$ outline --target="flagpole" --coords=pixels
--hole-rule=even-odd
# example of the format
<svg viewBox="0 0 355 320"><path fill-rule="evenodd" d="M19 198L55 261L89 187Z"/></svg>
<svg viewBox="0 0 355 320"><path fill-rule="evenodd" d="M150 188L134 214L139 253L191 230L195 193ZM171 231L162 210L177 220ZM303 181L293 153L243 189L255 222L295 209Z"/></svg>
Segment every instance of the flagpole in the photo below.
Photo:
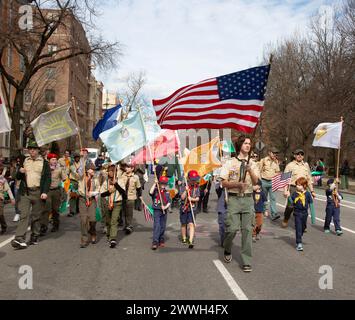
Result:
<svg viewBox="0 0 355 320"><path fill-rule="evenodd" d="M190 205L193 221L193 222L196 227L196 223L194 211L192 205L192 203L190 197L190 193L187 187L187 192L188 200ZM183 172L183 174L185 182L186 188L188 185L187 179L185 173L186 172ZM181 150L179 146L179 166L180 164L180 160L182 157ZM178 142L179 140L179 138L176 130L175 129L175 134L177 138Z"/></svg>
<svg viewBox="0 0 355 320"><path fill-rule="evenodd" d="M78 135L79 139L80 149L81 150L83 149L82 145L82 141L81 136L80 129L78 121L78 118L76 106L75 98L73 95L72 100L72 106L74 110L74 112L76 123L78 130Z"/></svg>
<svg viewBox="0 0 355 320"><path fill-rule="evenodd" d="M153 163L153 171L155 178L158 191L162 209L164 215L165 214L166 214L165 210L163 208L163 203L160 190L159 183L156 172L156 170L153 157L152 154L152 152L150 144L147 140L146 129L145 124L141 113L141 109L139 106L138 109L143 126L145 138L149 152L151 160Z"/></svg>
<svg viewBox="0 0 355 320"><path fill-rule="evenodd" d="M337 162L336 179L337 183L339 184L339 172L340 160L341 144L341 134L340 136L339 147L338 149ZM343 116L341 116L341 121L343 127L344 120Z"/></svg>
<svg viewBox="0 0 355 320"><path fill-rule="evenodd" d="M222 148L222 143L220 139L219 148L219 150L221 161L222 164L223 153ZM223 189L224 189L225 192L225 202L228 203L228 195L227 188L224 187L224 188L223 187L223 183L221 184ZM233 143L232 140L231 143Z"/></svg>

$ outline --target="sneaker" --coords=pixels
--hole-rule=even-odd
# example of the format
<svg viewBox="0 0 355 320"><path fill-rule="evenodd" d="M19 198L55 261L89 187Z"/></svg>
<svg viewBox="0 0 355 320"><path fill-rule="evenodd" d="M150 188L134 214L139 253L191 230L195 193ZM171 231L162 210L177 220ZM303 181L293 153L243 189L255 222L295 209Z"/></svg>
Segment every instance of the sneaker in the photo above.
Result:
<svg viewBox="0 0 355 320"><path fill-rule="evenodd" d="M11 244L14 249L26 249L28 246L26 242L22 239L15 239L11 241Z"/></svg>
<svg viewBox="0 0 355 320"><path fill-rule="evenodd" d="M281 218L281 216L279 215L277 215L273 217L270 219L273 221L275 221Z"/></svg>
<svg viewBox="0 0 355 320"><path fill-rule="evenodd" d="M125 233L128 235L132 233L133 232L133 228L132 227L128 227L125 229Z"/></svg>
<svg viewBox="0 0 355 320"><path fill-rule="evenodd" d="M183 238L182 241L183 244L187 244L188 242L186 238Z"/></svg>
<svg viewBox="0 0 355 320"><path fill-rule="evenodd" d="M165 247L165 243L164 242L160 242L159 244L159 248L164 248Z"/></svg>
<svg viewBox="0 0 355 320"><path fill-rule="evenodd" d="M74 213L71 212L66 216L70 217L74 217Z"/></svg>
<svg viewBox="0 0 355 320"><path fill-rule="evenodd" d="M40 227L40 237L44 237L46 235L48 228L47 226L43 225Z"/></svg>
<svg viewBox="0 0 355 320"><path fill-rule="evenodd" d="M102 234L107 234L107 227L104 227L102 231Z"/></svg>
<svg viewBox="0 0 355 320"><path fill-rule="evenodd" d="M303 251L303 247L302 243L297 244L297 248L296 246L297 251Z"/></svg>
<svg viewBox="0 0 355 320"><path fill-rule="evenodd" d="M230 253L224 252L224 260L226 263L230 263L232 260L232 254Z"/></svg>
<svg viewBox="0 0 355 320"><path fill-rule="evenodd" d="M32 234L29 242L29 245L38 245L39 241L38 242L38 237L36 236L32 236Z"/></svg>
<svg viewBox="0 0 355 320"><path fill-rule="evenodd" d="M257 241L261 239L261 237L259 233L258 235L257 233L256 238Z"/></svg>
<svg viewBox="0 0 355 320"><path fill-rule="evenodd" d="M256 236L252 236L252 240L255 244L256 240Z"/></svg>
<svg viewBox="0 0 355 320"><path fill-rule="evenodd" d="M343 231L341 230L336 230L336 232L337 236L341 236L343 233Z"/></svg>
<svg viewBox="0 0 355 320"><path fill-rule="evenodd" d="M153 250L157 250L158 246L157 244L153 244L151 248Z"/></svg>
<svg viewBox="0 0 355 320"><path fill-rule="evenodd" d="M329 229L325 229L324 232L324 233L329 234L330 234L330 230Z"/></svg>
<svg viewBox="0 0 355 320"><path fill-rule="evenodd" d="M15 214L13 221L14 222L18 222L20 219L20 215L19 214Z"/></svg>
<svg viewBox="0 0 355 320"><path fill-rule="evenodd" d="M189 249L193 249L194 248L194 244L193 240L189 240L188 242L189 246L188 245Z"/></svg>
<svg viewBox="0 0 355 320"><path fill-rule="evenodd" d="M115 240L111 240L110 243L110 248L115 248L117 244L117 241Z"/></svg>
<svg viewBox="0 0 355 320"><path fill-rule="evenodd" d="M51 230L52 233L58 232L59 231L59 227L57 226L53 226Z"/></svg>
<svg viewBox="0 0 355 320"><path fill-rule="evenodd" d="M245 272L251 272L252 271L252 267L249 265L243 265L242 270Z"/></svg>
<svg viewBox="0 0 355 320"><path fill-rule="evenodd" d="M96 235L92 235L91 238L91 242L93 245L97 244L97 239Z"/></svg>
<svg viewBox="0 0 355 320"><path fill-rule="evenodd" d="M307 228L305 228L303 232L306 233L307 233Z"/></svg>

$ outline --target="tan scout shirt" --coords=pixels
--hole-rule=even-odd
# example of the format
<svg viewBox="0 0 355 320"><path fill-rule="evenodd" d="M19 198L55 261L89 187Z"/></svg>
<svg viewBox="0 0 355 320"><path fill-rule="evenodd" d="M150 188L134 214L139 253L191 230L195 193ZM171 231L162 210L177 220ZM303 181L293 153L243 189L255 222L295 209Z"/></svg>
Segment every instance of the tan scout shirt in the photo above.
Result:
<svg viewBox="0 0 355 320"><path fill-rule="evenodd" d="M6 192L7 192L11 200L15 199L14 198L11 189L8 184L8 183L5 178L1 177L0 178L0 201L3 201L5 197L4 194Z"/></svg>
<svg viewBox="0 0 355 320"><path fill-rule="evenodd" d="M141 188L141 186L140 181L138 176L134 174L128 175L125 172L122 177L126 179L126 184L128 179L129 179L128 190L127 188L125 189L127 192L127 199L130 200L136 200L137 198L137 193L136 189Z"/></svg>
<svg viewBox="0 0 355 320"><path fill-rule="evenodd" d="M86 189L85 185L87 181L87 177L85 176L83 176L78 182L78 190L79 194L83 197L89 197L87 198L94 196L92 193L90 196L89 191L94 192L95 192L100 196L99 194L100 190L100 185L98 177L94 176L91 179L91 190L86 190Z"/></svg>
<svg viewBox="0 0 355 320"><path fill-rule="evenodd" d="M298 162L294 160L287 165L284 171L285 173L288 172L292 171L291 184L291 185L295 185L296 180L301 177L303 177L307 179L310 189L313 190L313 183L311 177L311 172L308 163L303 162Z"/></svg>
<svg viewBox="0 0 355 320"><path fill-rule="evenodd" d="M40 186L41 177L43 168L44 160L41 156L40 156L33 160L29 157L25 159L23 166L26 171L26 177L27 187L30 188L39 188Z"/></svg>
<svg viewBox="0 0 355 320"><path fill-rule="evenodd" d="M70 179L75 181L79 181L80 177L78 173L78 169L80 168L81 162L78 163L74 162L73 165L70 166L70 172L69 177Z"/></svg>
<svg viewBox="0 0 355 320"><path fill-rule="evenodd" d="M232 182L239 182L240 176L240 171L241 163L243 163L236 158L231 158L233 159L228 160L224 166L222 168L221 173L220 175L221 179L226 180ZM245 182L248 184L247 190L246 188L245 193L253 193L253 186L250 174L248 173L247 173ZM258 173L257 164L253 161L249 161L252 169L257 176ZM236 189L228 189L229 194L230 193L240 193L240 189L234 188Z"/></svg>
<svg viewBox="0 0 355 320"><path fill-rule="evenodd" d="M115 190L110 196L112 201L114 202L123 201L121 193L115 189ZM126 178L125 178L119 177L121 178L117 178L116 181L121 188L125 190L125 188ZM108 187L109 185L107 181L107 180L103 182L100 189L100 193L104 193L108 191Z"/></svg>
<svg viewBox="0 0 355 320"><path fill-rule="evenodd" d="M272 180L273 177L280 172L280 169L278 161L276 161L272 160L269 156L267 156L260 161L260 174L262 179L268 180Z"/></svg>
<svg viewBox="0 0 355 320"><path fill-rule="evenodd" d="M59 166L53 170L51 168L51 182L50 189L54 189L59 187L60 183L66 179L67 177L67 176L64 169Z"/></svg>

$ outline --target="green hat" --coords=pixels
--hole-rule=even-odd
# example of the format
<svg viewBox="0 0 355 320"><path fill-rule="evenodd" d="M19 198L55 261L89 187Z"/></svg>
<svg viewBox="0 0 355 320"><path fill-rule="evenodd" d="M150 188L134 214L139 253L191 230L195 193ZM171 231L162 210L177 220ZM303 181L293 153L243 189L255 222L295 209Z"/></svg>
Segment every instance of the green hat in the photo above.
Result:
<svg viewBox="0 0 355 320"><path fill-rule="evenodd" d="M269 150L269 152L271 152L275 154L279 153L279 150L275 147L271 147Z"/></svg>
<svg viewBox="0 0 355 320"><path fill-rule="evenodd" d="M304 154L305 153L303 149L299 148L297 149L292 153L296 155L299 153L303 153Z"/></svg>
<svg viewBox="0 0 355 320"><path fill-rule="evenodd" d="M34 148L38 149L40 148L35 140L29 140L28 143L27 147L28 149L30 148Z"/></svg>

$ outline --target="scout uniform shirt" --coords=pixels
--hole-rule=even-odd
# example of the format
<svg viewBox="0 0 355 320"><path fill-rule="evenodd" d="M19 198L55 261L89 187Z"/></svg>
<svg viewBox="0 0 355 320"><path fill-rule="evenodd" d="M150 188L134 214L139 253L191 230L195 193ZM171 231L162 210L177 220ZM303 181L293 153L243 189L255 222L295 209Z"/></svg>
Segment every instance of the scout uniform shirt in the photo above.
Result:
<svg viewBox="0 0 355 320"><path fill-rule="evenodd" d="M309 188L311 188L311 184L312 186L313 184L311 177L311 173L310 168L308 164L302 161L300 162L296 162L298 161L294 160L287 165L284 171L286 173L292 171L291 183L290 184L295 187L295 183L298 178L303 177L307 180Z"/></svg>
<svg viewBox="0 0 355 320"><path fill-rule="evenodd" d="M13 193L12 195L11 189L8 184L7 180L3 177L1 175L0 180L0 201L4 201L5 196L4 193L7 192L11 200L14 200Z"/></svg>
<svg viewBox="0 0 355 320"><path fill-rule="evenodd" d="M65 180L67 177L65 170L66 169L64 169L58 165L57 167L53 169L51 167L51 182L50 189L56 189L59 187L60 187L61 182Z"/></svg>
<svg viewBox="0 0 355 320"><path fill-rule="evenodd" d="M117 202L119 202L123 200L122 194L115 188L115 190L114 192L110 194L109 199L108 199L110 203ZM117 173L116 181L119 186L124 190L125 190L125 185L127 181L126 178L121 175L119 176ZM101 194L105 193L109 190L110 182L108 178L106 181L104 181L101 185L100 192Z"/></svg>
<svg viewBox="0 0 355 320"><path fill-rule="evenodd" d="M95 176L91 177L91 183L88 181L90 180L88 176L86 175L84 175L79 181L78 186L78 190L79 194L83 197L87 197L88 198L93 197L93 195L90 195L89 192L97 192L97 195L100 191L100 186L98 177ZM86 183L86 187L85 185Z"/></svg>
<svg viewBox="0 0 355 320"><path fill-rule="evenodd" d="M141 188L141 186L140 181L138 176L134 174L133 173L129 175L125 173L124 173L122 177L123 178L126 180L125 185L125 189L127 193L127 199L130 200L136 200L137 198L137 189Z"/></svg>
<svg viewBox="0 0 355 320"><path fill-rule="evenodd" d="M30 157L26 158L24 162L23 166L26 171L26 177L27 187L30 188L40 188L40 185L43 167L44 163L44 159L40 156L39 156L34 160Z"/></svg>
<svg viewBox="0 0 355 320"><path fill-rule="evenodd" d="M69 157L67 158L63 157L58 160L58 164L59 164L66 174L67 175L69 175L70 171L71 163L71 158Z"/></svg>
<svg viewBox="0 0 355 320"><path fill-rule="evenodd" d="M78 172L81 165L81 164L80 160L78 163L74 162L73 165L70 166L70 173L69 177L70 179L75 181L79 181L80 177L79 176L79 172Z"/></svg>
<svg viewBox="0 0 355 320"><path fill-rule="evenodd" d="M237 158L233 158L229 160L228 160L224 166L222 168L220 176L221 179L226 180L232 182L239 182L241 178L242 180L241 173L241 167L242 161ZM245 181L248 185L247 189L243 192L247 194L252 194L253 192L253 185L250 174L248 173L247 172ZM252 161L250 161L251 168L257 176L258 172L257 165ZM230 193L241 193L240 189L234 188L229 188L228 191ZM247 163L247 158L245 161L245 167Z"/></svg>
<svg viewBox="0 0 355 320"><path fill-rule="evenodd" d="M278 162L273 160L268 156L268 157L263 158L260 162L260 174L262 179L271 181L273 177L280 172L280 168Z"/></svg>

